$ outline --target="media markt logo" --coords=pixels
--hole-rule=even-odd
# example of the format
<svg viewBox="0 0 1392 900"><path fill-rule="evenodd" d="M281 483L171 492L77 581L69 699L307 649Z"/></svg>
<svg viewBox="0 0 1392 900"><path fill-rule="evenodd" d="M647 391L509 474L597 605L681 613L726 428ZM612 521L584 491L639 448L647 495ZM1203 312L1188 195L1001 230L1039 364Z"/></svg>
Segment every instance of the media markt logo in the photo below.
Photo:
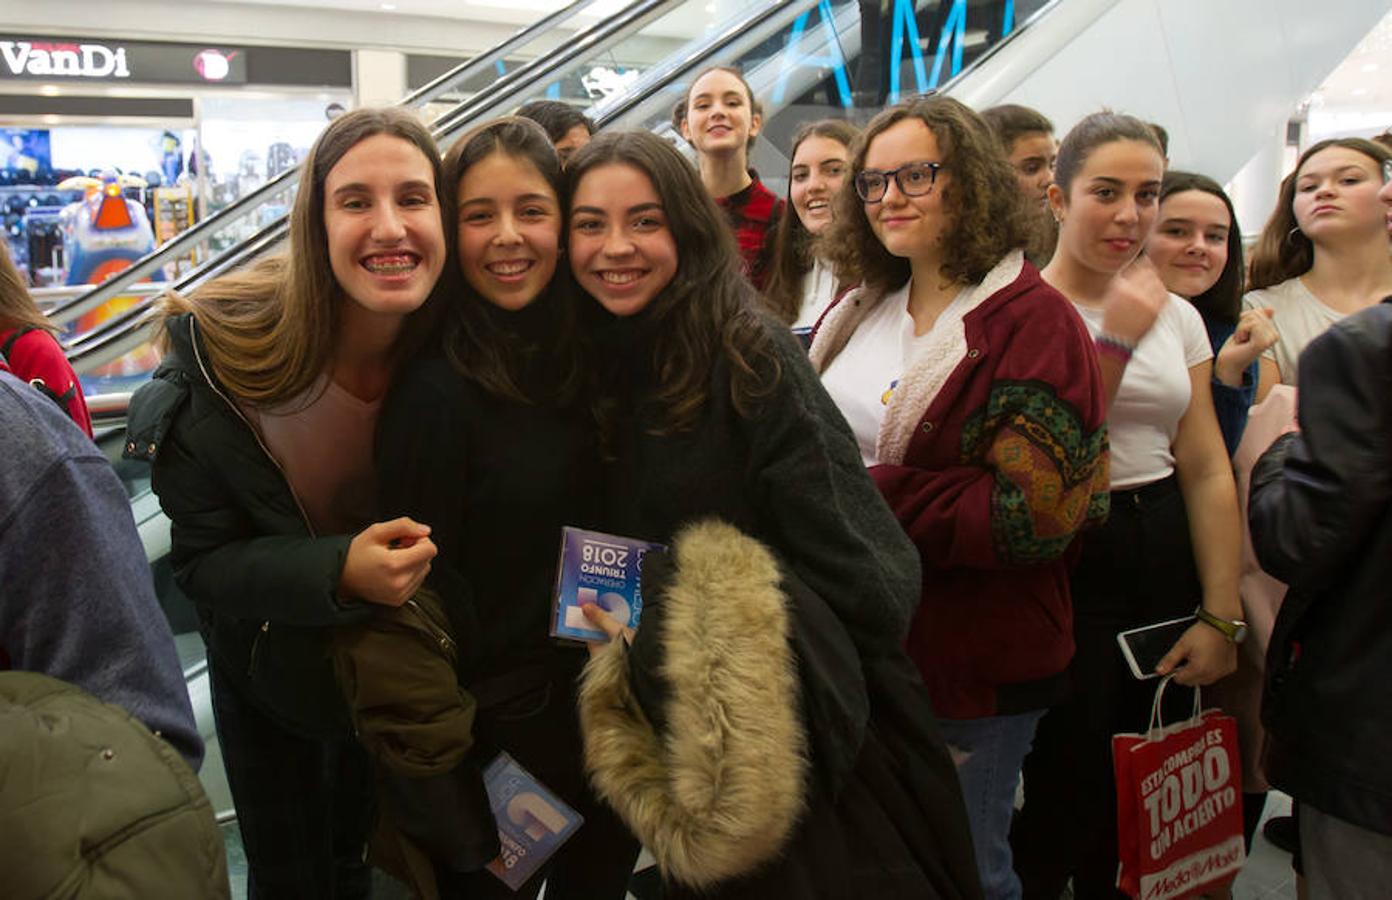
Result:
<svg viewBox="0 0 1392 900"><path fill-rule="evenodd" d="M125 47L111 48L101 44L37 43L26 41L0 41L0 55L10 74L50 77L105 78L130 78L131 74L127 66Z"/></svg>

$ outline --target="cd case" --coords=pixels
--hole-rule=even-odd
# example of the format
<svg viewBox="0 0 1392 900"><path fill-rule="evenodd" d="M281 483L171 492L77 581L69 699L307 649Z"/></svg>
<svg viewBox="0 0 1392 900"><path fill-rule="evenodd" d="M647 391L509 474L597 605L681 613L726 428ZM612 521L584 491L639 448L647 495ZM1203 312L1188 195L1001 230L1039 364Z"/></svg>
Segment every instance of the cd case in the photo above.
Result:
<svg viewBox="0 0 1392 900"><path fill-rule="evenodd" d="M606 633L590 624L581 607L587 603L596 603L629 628L637 628L642 608L640 577L642 559L650 551L667 549L661 544L567 526L563 528L550 633L553 637L590 642L607 640Z"/></svg>
<svg viewBox="0 0 1392 900"><path fill-rule="evenodd" d="M497 824L501 850L499 857L488 864L487 869L516 892L564 843L583 823L583 817L539 782L504 751L490 763L483 774L492 812Z"/></svg>

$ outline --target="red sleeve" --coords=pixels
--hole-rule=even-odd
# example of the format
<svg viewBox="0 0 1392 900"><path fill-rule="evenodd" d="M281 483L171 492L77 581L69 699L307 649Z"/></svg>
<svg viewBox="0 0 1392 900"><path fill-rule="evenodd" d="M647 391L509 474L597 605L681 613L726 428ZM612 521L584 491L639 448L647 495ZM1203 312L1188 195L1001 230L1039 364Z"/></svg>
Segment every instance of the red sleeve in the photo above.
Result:
<svg viewBox="0 0 1392 900"><path fill-rule="evenodd" d="M1065 300L1020 298L1034 307L1016 322L1004 345L988 350L998 360L985 404L969 413L960 438L962 463L939 471L908 465L879 465L869 471L927 564L939 568L968 567L988 569L1048 562L1062 556L1078 531L1106 517L1109 497L1104 393L1091 339Z"/></svg>
<svg viewBox="0 0 1392 900"><path fill-rule="evenodd" d="M91 438L93 432L90 417L80 383L71 367L61 346L53 336L45 331L36 329L21 336L12 347L8 358L10 366L15 375L28 382L38 379L53 393L63 399L62 404L70 418Z"/></svg>

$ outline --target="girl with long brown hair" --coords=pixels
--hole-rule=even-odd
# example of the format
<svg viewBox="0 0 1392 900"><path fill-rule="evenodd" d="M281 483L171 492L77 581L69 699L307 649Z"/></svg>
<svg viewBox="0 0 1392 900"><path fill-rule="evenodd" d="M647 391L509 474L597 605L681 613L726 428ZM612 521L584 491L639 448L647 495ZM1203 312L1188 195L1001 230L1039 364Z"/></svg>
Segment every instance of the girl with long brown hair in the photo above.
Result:
<svg viewBox="0 0 1392 900"><path fill-rule="evenodd" d="M859 129L843 120L827 119L804 125L795 136L790 149L789 187L785 214L780 218L775 238L770 277L763 296L775 315L789 323L795 334L809 335L819 318L835 297L840 284L830 266L815 252L814 239L831 223L834 199L846 182L850 147Z"/></svg>
<svg viewBox="0 0 1392 900"><path fill-rule="evenodd" d="M435 550L428 528L406 518L370 525L374 498L372 440L379 407L397 368L429 328L430 299L446 256L439 200L440 160L428 130L409 113L398 109L359 109L332 121L310 149L291 216L288 252L166 301L165 359L131 402L126 455L152 462L152 485L173 524L171 557L177 582L197 607L207 654L215 721L249 866L249 897L367 897L371 885L362 850L372 818L371 775L366 754L354 739L327 652L333 628L367 617L374 605L400 606L423 581Z"/></svg>
<svg viewBox="0 0 1392 900"><path fill-rule="evenodd" d="M4 361L13 373L53 399L90 438L93 433L90 417L80 383L56 337L57 329L37 307L29 293L23 276L10 257L6 243L0 239L0 361Z"/></svg>
<svg viewBox="0 0 1392 900"><path fill-rule="evenodd" d="M1262 358L1257 400L1263 400L1272 385L1298 383L1298 358L1307 344L1334 323L1392 293L1392 255L1389 251L1387 212L1377 198L1392 152L1375 142L1357 137L1319 141L1302 154L1294 170L1282 181L1275 208L1254 250L1244 306L1256 309L1270 309L1281 339Z"/></svg>
<svg viewBox="0 0 1392 900"><path fill-rule="evenodd" d="M392 785L384 792L384 810L427 859L440 896L479 898L535 897L545 880L547 897L574 900L621 900L639 848L612 810L596 799L584 776L574 697L585 651L548 637L555 561L564 525L591 526L593 473L597 465L588 408L577 402L578 364L570 274L557 266L562 257L565 190L559 156L542 128L529 119L509 117L487 123L458 140L445 157L445 207L452 226L450 263L441 285L453 300L443 320L444 353L418 359L403 371L386 403L377 440L380 499L385 514L429 522L439 551L429 581L406 608L344 630L356 687L351 691L359 736L369 743ZM552 858L515 893L483 867L498 855L497 828L483 792L482 770L503 750L582 815L584 822ZM417 609L447 624L455 650L411 639ZM410 865L401 873L423 898L433 896ZM448 736L412 724L455 719ZM392 684L408 688L386 697Z"/></svg>
<svg viewBox="0 0 1392 900"><path fill-rule="evenodd" d="M666 543L671 554L648 553L642 569L643 617L637 630L600 649L586 669L579 707L587 764L595 787L659 861L666 898L850 897L866 891L889 897L976 897L979 893L955 772L936 728L928 697L901 647L919 585L917 556L860 464L853 438L786 327L759 312L717 208L676 148L650 133L602 134L572 158L568 256L579 286L586 369L604 461L591 476L602 489L599 526L604 531ZM593 604L586 612L616 638L624 632Z"/></svg>

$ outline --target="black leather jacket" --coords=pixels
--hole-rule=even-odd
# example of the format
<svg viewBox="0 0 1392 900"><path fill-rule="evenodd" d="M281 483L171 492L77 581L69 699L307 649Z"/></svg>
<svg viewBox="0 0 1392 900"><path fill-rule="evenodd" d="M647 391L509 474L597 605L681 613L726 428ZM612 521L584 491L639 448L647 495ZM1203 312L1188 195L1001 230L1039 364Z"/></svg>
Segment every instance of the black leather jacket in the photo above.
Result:
<svg viewBox="0 0 1392 900"><path fill-rule="evenodd" d="M1380 305L1345 319L1309 345L1300 360L1299 415L1302 432L1283 437L1260 459L1252 474L1249 514L1254 548L1263 568L1290 586L1270 643L1263 719L1270 735L1266 764L1271 783L1326 813L1383 834L1392 834L1392 591L1392 297Z"/></svg>

